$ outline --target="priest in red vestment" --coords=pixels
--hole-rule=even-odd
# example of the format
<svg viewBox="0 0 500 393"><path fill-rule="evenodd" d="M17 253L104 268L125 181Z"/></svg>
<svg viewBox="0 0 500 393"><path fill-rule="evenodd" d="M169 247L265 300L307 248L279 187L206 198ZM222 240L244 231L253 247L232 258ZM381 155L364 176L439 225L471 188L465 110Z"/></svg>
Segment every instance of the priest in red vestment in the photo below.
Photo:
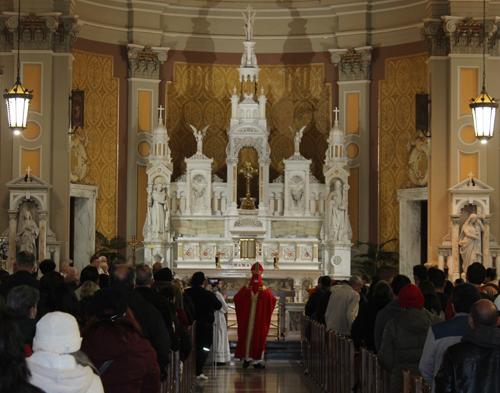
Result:
<svg viewBox="0 0 500 393"><path fill-rule="evenodd" d="M259 369L266 368L262 363L262 357L270 327L272 314L276 304L276 299L270 290L263 285L261 275L264 269L260 263L256 262L251 268L252 274L251 280L247 285L240 289L234 297L234 301L237 319L238 329L238 340L235 354L235 358L244 359L243 368L247 368L253 359L254 368Z"/></svg>

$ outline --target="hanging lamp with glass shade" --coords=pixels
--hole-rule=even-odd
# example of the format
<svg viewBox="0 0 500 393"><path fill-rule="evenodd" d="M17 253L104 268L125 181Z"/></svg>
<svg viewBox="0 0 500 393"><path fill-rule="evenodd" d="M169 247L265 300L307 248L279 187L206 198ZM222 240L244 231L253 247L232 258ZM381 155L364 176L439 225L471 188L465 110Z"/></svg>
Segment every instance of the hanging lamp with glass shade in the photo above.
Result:
<svg viewBox="0 0 500 393"><path fill-rule="evenodd" d="M18 134L26 128L29 107L31 99L33 98L32 91L28 91L22 84L20 80L20 54L21 32L20 6L21 1L19 0L18 15L18 45L17 68L17 78L16 82L12 88L8 90L5 90L4 98L6 101L9 128L16 134Z"/></svg>
<svg viewBox="0 0 500 393"><path fill-rule="evenodd" d="M486 91L485 87L486 73L485 57L487 37L486 32L485 5L485 0L483 0L483 81L482 90L479 96L475 99L471 99L470 107L472 111L475 133L475 137L483 143L487 143L489 139L493 138L495 124L496 114L499 104L496 99L490 97Z"/></svg>

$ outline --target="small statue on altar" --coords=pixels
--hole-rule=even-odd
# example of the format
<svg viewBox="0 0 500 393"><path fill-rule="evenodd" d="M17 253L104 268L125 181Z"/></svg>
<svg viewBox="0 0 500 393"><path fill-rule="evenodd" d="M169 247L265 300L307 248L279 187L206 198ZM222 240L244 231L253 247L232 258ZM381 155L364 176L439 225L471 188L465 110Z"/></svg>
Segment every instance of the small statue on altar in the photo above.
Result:
<svg viewBox="0 0 500 393"><path fill-rule="evenodd" d="M253 168L250 162L246 162L243 168L240 169L239 172L241 174L245 177L246 181L246 198L241 207L244 210L251 210L255 209L255 206L252 200L251 201L250 182L254 175L258 174L258 169Z"/></svg>
<svg viewBox="0 0 500 393"><path fill-rule="evenodd" d="M352 232L350 228L350 224L348 216L348 200L347 191L349 187L348 185L342 186L341 180L336 180L334 184L334 189L331 193L328 200L328 222L330 230L329 233L331 234L330 239L336 241L350 240L349 236L352 236Z"/></svg>
<svg viewBox="0 0 500 393"><path fill-rule="evenodd" d="M300 154L300 144L303 134L303 132L306 127L307 126L303 126L299 131L295 131L290 125L289 127L290 129L294 138L294 153L296 154Z"/></svg>
<svg viewBox="0 0 500 393"><path fill-rule="evenodd" d="M209 127L209 125L208 125L201 130L197 130L193 125L189 125L192 129L197 142L197 153L200 154L202 153L202 143L204 138L206 134L206 132Z"/></svg>
<svg viewBox="0 0 500 393"><path fill-rule="evenodd" d="M19 246L19 251L27 251L33 253L36 257L36 240L39 235L39 229L37 225L33 219L31 214L29 210L24 209L20 216L20 220L18 226L18 230L16 236L16 241Z"/></svg>
<svg viewBox="0 0 500 393"><path fill-rule="evenodd" d="M460 234L459 241L460 252L463 262L462 271L466 273L468 266L476 262L482 263L482 233L485 229L480 217L476 214L470 214L463 226Z"/></svg>
<svg viewBox="0 0 500 393"><path fill-rule="evenodd" d="M155 184L151 193L148 197L148 219L150 231L153 238L157 238L167 233L169 226L169 199L167 191L162 184Z"/></svg>

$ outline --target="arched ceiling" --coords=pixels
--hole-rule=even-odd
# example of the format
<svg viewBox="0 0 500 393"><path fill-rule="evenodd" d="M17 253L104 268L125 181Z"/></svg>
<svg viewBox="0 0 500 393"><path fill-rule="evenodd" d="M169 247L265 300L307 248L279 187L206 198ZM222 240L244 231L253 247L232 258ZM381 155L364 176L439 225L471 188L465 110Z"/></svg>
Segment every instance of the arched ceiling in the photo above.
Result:
<svg viewBox="0 0 500 393"><path fill-rule="evenodd" d="M60 12L64 15L77 15L81 27L79 36L90 40L124 45L128 43L166 47L177 50L241 53L244 35L242 11L250 4L258 12L254 28L254 37L257 53L292 53L321 52L336 48L371 46L387 46L419 41L421 27L425 18L438 18L442 15L469 16L482 14L482 2L455 0L306 0L299 1L287 0L216 0L212 1L190 0L41 0L33 1L25 0L22 5L22 12ZM1 0L0 11L17 11L17 2L12 0ZM500 2L487 0L488 15L500 15Z"/></svg>

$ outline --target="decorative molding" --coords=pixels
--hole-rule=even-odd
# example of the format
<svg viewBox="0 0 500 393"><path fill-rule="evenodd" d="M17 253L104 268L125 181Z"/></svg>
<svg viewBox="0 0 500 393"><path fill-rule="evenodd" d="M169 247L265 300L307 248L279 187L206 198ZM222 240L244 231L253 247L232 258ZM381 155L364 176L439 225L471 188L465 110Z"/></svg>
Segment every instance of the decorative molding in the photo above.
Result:
<svg viewBox="0 0 500 393"><path fill-rule="evenodd" d="M57 53L71 53L73 48L73 44L76 40L79 33L80 27L76 18L60 17L60 13L40 14L31 13L26 16L21 16L20 20L22 33L20 48L23 50L51 50ZM5 52L13 50L17 45L14 44L19 40L17 36L19 21L16 13L5 13L0 19L0 34L4 35L0 43L0 51Z"/></svg>
<svg viewBox="0 0 500 393"><path fill-rule="evenodd" d="M164 63L167 59L167 53L170 48L158 47L143 46L131 44L127 44L128 53L129 67L128 74L129 78L159 79L159 71L160 65Z"/></svg>
<svg viewBox="0 0 500 393"><path fill-rule="evenodd" d="M234 223L234 227L263 227L263 223L257 219L253 218L240 218Z"/></svg>
<svg viewBox="0 0 500 393"><path fill-rule="evenodd" d="M359 48L337 49L328 50L331 54L331 60L335 66L339 66L339 77L340 81L370 80L371 72L372 47L363 47Z"/></svg>
<svg viewBox="0 0 500 393"><path fill-rule="evenodd" d="M476 21L470 17L459 19L452 17L446 16L439 20L429 19L424 22L424 26L421 30L421 37L427 46L429 52L429 56L446 56L449 54L483 54L484 46L483 21ZM498 28L497 21L487 20L485 28L487 37L487 53L493 56L498 56L500 53L498 45L499 37L497 33Z"/></svg>

